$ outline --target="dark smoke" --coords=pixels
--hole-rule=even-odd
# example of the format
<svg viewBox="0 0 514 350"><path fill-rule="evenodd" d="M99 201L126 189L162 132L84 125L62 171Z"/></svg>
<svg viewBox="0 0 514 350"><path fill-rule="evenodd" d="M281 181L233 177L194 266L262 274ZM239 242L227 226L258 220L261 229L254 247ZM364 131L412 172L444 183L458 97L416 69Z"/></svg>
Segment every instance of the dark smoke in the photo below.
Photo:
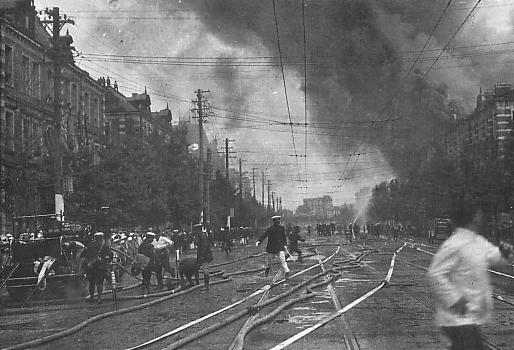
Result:
<svg viewBox="0 0 514 350"><path fill-rule="evenodd" d="M433 11L434 4L428 1L356 1L324 0L320 1L307 1L306 20L309 65L308 72L308 92L311 105L319 105L314 120L341 126L341 121L366 121L402 118L398 122L370 125L369 130L341 129L341 135L353 135L354 139L342 138L327 138L327 146L343 149L352 149L365 142L371 142L381 148L393 163L399 164L405 154L398 149L409 149L430 139L434 130L434 125L447 118L446 98L448 89L443 85L432 85L420 76L406 77L402 71L405 66L401 59L400 49L407 43L412 45L411 49L419 49L423 43L417 36L429 32L440 12ZM207 29L219 38L232 45L250 46L257 39L274 55L278 54L272 2L264 1L213 0L209 1L189 1L188 5L205 18L203 22ZM285 61L302 62L303 48L301 1L276 1L280 34ZM398 20L398 28L387 28L389 17ZM441 28L441 32L448 33L450 25L445 22ZM303 74L303 66L297 63L296 68L299 74ZM462 13L451 12L456 22Z"/></svg>
<svg viewBox="0 0 514 350"><path fill-rule="evenodd" d="M343 154L377 148L383 152L360 160L381 161L383 154L398 172L405 170L409 159L419 157L419 150L427 144L437 144L449 118L448 102L454 98L469 113L472 109L479 87L492 88L496 81L514 81L514 71L507 55L475 56L456 60L442 59L427 76L423 75L432 60L419 62L411 74L406 73L449 0L306 0L306 16L308 71L308 100L309 122L331 126L330 130L316 130L340 136L313 136L309 138L312 148L324 148L329 153ZM119 10L130 10L126 21L97 20L91 26L94 36L103 35L103 41L109 40L108 53L118 54L214 57L221 61L242 56L278 56L272 0L184 0L180 1L158 0L153 1L119 0L111 3ZM240 111L259 110L269 118L286 120L279 66L245 68L226 66L185 69L161 66L128 65L123 68L128 73L141 73L140 82L162 90L165 82L173 85L175 94L189 97L196 88L211 89L213 104ZM303 46L301 0L276 0L281 41L289 92L294 100L291 104L294 122L303 121ZM491 27L486 12L500 9L482 7L470 20L449 47L512 41L512 29L500 33ZM476 0L453 1L430 42L423 57L434 57L459 25ZM286 135L276 142L276 133L270 133L267 140L257 139L247 124L242 125L240 120L226 119L224 126L231 127L232 137L249 143L251 148L256 143L266 149L278 143L285 148ZM457 55L504 48L500 47L450 49L445 53ZM149 22L132 20L128 16L158 16L167 20ZM343 176L353 178L363 174L352 171L353 158ZM205 80L190 82L195 69L206 76ZM195 18L191 21L169 20L174 16ZM101 5L95 4L103 9L110 7L107 0ZM276 76L270 77L269 72L258 72L265 69L274 71ZM348 124L356 121L368 121L366 125ZM494 5L498 2L483 2L483 6ZM166 73L173 73L172 78L166 79ZM300 134L297 148L302 147ZM323 157L320 151L313 157ZM499 10L511 11L510 6ZM345 156L338 159L344 164ZM99 52L96 47L89 51Z"/></svg>

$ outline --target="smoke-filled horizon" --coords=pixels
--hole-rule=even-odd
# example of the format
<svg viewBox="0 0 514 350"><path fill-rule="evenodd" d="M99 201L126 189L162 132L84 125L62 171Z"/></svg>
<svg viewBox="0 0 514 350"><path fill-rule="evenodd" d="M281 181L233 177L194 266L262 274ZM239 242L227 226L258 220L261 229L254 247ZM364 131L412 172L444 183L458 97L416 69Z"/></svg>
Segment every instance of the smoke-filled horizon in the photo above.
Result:
<svg viewBox="0 0 514 350"><path fill-rule="evenodd" d="M36 0L37 9L56 6L76 20L76 27L68 27L82 56L77 58L77 64L94 76L111 76L126 94L141 91L147 85L155 110L162 109L168 101L175 117L189 118L191 104L182 100L192 100L196 89L210 90L208 97L216 113L206 125L212 137L236 139L234 146L246 169L256 168L265 172L272 183L272 190L282 197L284 208L295 209L305 197L332 196L336 205L351 201L358 190L400 174L409 150L433 139L437 127L443 126L448 114L448 100L456 100L467 112L471 111L479 87L490 88L498 81L509 82L514 80L510 59L513 2L506 1L484 1L455 37L439 61L424 78L423 75L462 21L476 2L469 0L452 2L411 74L407 74L448 1L414 0L330 0L304 1L305 22L302 21L302 0L276 0L276 10L286 85L294 134L291 136L278 50L276 26L272 1L210 0L173 1L101 0L90 1ZM304 93L307 88L307 145L304 132ZM125 62L119 55L146 56L131 58L135 63ZM91 54L116 55L115 59ZM305 26L305 57L303 31Z"/></svg>

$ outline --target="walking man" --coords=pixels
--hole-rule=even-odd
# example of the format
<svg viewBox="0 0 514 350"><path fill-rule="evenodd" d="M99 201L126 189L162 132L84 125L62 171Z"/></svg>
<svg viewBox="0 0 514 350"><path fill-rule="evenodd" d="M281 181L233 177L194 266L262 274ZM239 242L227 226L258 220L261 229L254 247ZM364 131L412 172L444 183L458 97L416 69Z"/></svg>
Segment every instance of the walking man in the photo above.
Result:
<svg viewBox="0 0 514 350"><path fill-rule="evenodd" d="M265 276L269 275L270 268L273 260L278 256L280 263L286 279L288 279L290 271L287 265L285 255L285 251L287 243L284 227L280 225L281 216L273 216L272 219L273 224L269 227L257 241L255 246L259 246L264 239L268 238L267 246L266 251L268 253L268 257L267 266L265 272Z"/></svg>
<svg viewBox="0 0 514 350"><path fill-rule="evenodd" d="M433 259L428 272L428 276L431 282L437 306L435 318L436 325L440 327L451 342L451 350L480 350L484 348L480 330L480 326L486 323L490 318L493 304L489 276L487 268L502 261L502 257L512 259L512 245L501 243L498 248L480 235L484 228L484 214L478 206L471 207L463 205L463 208L459 209L453 219L457 229L441 246Z"/></svg>

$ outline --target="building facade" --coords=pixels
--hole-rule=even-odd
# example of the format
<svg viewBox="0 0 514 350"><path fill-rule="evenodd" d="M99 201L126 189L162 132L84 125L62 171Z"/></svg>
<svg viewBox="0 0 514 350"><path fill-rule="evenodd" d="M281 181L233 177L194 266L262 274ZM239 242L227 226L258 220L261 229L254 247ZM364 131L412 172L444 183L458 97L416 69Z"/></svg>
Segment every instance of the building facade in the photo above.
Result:
<svg viewBox="0 0 514 350"><path fill-rule="evenodd" d="M317 216L325 218L330 218L336 215L337 209L333 206L332 197L328 195L323 195L325 196L314 198L303 198L303 204L297 209L296 213L302 215Z"/></svg>
<svg viewBox="0 0 514 350"><path fill-rule="evenodd" d="M88 154L92 158L103 142L105 117L103 88L84 71L74 65L71 44L73 40L69 35L59 36L59 46L62 63L59 85L54 86L54 52L52 36L36 13L32 0L8 0L0 3L0 182L0 233L5 233L10 225L10 219L13 214L33 214L50 213L54 211L55 178L52 154L58 146L63 152L63 177L66 190L72 190L73 170L68 161L74 153ZM59 96L61 116L59 116L61 132L59 137L52 131L57 119L55 113L54 96Z"/></svg>
<svg viewBox="0 0 514 350"><path fill-rule="evenodd" d="M446 152L452 159L458 157L462 154L471 152L470 156L477 160L495 155L500 159L504 156L507 144L512 136L514 108L514 89L511 84L496 84L493 90L484 91L480 90L477 100L474 112L464 117L455 120L453 128L447 135L444 141Z"/></svg>

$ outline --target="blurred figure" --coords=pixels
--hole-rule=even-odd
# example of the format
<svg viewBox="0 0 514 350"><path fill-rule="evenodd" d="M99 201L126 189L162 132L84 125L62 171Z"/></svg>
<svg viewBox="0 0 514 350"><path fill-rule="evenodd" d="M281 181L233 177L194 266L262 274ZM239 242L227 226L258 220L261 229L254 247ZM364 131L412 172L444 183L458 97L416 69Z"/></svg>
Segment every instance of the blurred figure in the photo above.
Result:
<svg viewBox="0 0 514 350"><path fill-rule="evenodd" d="M294 230L289 236L289 253L292 254L296 252L298 255L298 261L301 262L302 260L302 252L299 248L299 246L298 241L305 242L305 239L300 236L299 230Z"/></svg>
<svg viewBox="0 0 514 350"><path fill-rule="evenodd" d="M491 265L499 263L503 260L502 257L512 259L512 246L502 242L498 248L480 235L484 227L484 215L481 209L477 206L470 208L469 206L459 210L453 219L457 227L456 231L441 246L433 259L428 272L428 276L432 285L437 307L435 318L435 323L451 341L451 350L476 350L484 348L480 327L490 319L492 308L491 286L487 270Z"/></svg>

